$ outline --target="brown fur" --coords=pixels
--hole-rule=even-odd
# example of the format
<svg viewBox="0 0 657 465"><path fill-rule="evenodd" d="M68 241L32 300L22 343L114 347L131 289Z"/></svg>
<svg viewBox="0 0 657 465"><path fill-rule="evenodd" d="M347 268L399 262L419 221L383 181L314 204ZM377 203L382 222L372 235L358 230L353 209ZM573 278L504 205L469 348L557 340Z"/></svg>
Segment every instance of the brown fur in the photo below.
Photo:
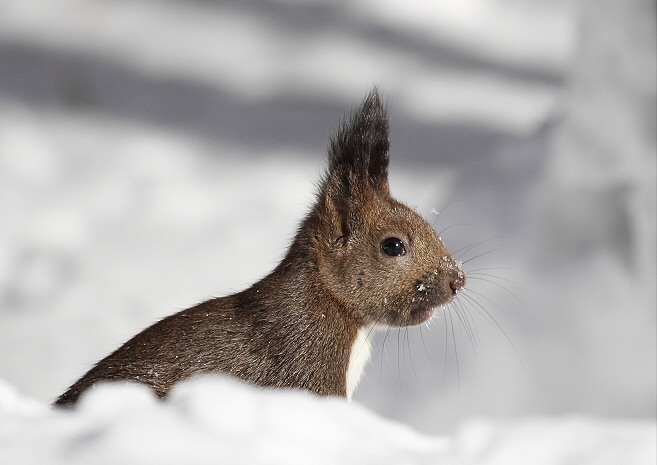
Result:
<svg viewBox="0 0 657 465"><path fill-rule="evenodd" d="M102 380L135 380L151 386L159 396L165 396L176 382L201 372L225 372L257 385L300 388L322 395L346 396L346 377L351 351L359 329L372 325L404 326L422 323L431 316L431 308L447 304L465 283L465 277L445 248L435 231L416 213L390 196L387 175L389 157L388 122L385 109L375 88L353 115L343 123L329 148L329 167L320 187L316 204L302 223L286 256L270 275L246 290L231 296L213 299L163 319L135 336L101 361L57 399L56 405L74 404L84 390ZM402 239L407 252L400 256L390 256L383 252L382 241L391 237Z"/></svg>

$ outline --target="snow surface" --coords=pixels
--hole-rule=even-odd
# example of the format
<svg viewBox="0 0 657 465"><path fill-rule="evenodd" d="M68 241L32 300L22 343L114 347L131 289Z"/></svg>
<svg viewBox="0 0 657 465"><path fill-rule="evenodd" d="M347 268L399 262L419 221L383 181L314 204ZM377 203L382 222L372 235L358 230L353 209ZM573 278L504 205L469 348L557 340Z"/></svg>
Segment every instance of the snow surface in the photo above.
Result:
<svg viewBox="0 0 657 465"><path fill-rule="evenodd" d="M596 464L652 465L657 457L654 445L655 423L647 421L612 421L586 417L536 418L513 422L474 420L464 425L452 438L422 435L405 425L381 418L359 405L335 398L320 398L301 391L259 389L219 376L204 376L179 384L164 402L158 400L148 388L135 384L100 385L85 394L75 411L51 409L20 395L8 385L0 383L0 462L10 464L182 464L230 463L298 465L313 464L496 464L517 465Z"/></svg>
<svg viewBox="0 0 657 465"><path fill-rule="evenodd" d="M199 463L246 452L234 461L256 464L263 453L283 462L338 463L436 463L655 463L656 349L655 2L477 0L394 2L259 1L25 0L0 2L0 379L0 463L142 463L146 453L158 463L180 463L178 453L196 454ZM353 403L311 397L300 393L259 391L227 381L205 379L182 386L166 403L156 402L140 387L97 388L75 413L52 411L46 406L92 364L151 322L205 299L243 289L270 271L281 257L310 202L323 162L323 148L343 113L360 100L374 83L389 97L392 135L391 191L430 220L470 275L458 309L436 315L429 325L379 334ZM315 433L330 432L334 443Z"/></svg>

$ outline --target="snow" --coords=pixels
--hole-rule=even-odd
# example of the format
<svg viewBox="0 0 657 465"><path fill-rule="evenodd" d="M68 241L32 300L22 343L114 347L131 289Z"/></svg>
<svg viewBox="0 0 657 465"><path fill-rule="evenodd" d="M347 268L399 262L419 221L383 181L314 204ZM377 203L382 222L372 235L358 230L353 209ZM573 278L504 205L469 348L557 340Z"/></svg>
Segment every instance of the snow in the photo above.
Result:
<svg viewBox="0 0 657 465"><path fill-rule="evenodd" d="M606 464L645 465L655 463L655 424L647 421L612 421L583 417L571 417L515 421L470 420L452 438L423 435L406 426L380 417L359 405L335 398L318 398L302 391L258 389L221 376L204 376L179 384L165 401L160 401L144 386L133 384L100 385L86 393L75 410L51 409L20 395L7 384L0 383L0 462L16 464L181 464L231 463L266 464L372 464L385 463L408 464L557 464L602 465Z"/></svg>
<svg viewBox="0 0 657 465"><path fill-rule="evenodd" d="M226 463L397 463L558 464L655 463L656 320L655 39L654 5L638 0L631 2L478 0L411 3L307 1L217 2L28 0L0 3L0 379L0 463L207 463L223 456ZM324 148L341 115L358 102L374 83L388 96L391 116L391 192L429 218L468 276L457 307L439 310L428 325L379 333L353 402L315 398L303 393L256 390L222 378L203 378L180 385L168 401L160 402L140 386L97 387L74 412L53 411L47 405L92 364L153 321L205 299L241 290L275 267L309 205L324 162Z"/></svg>

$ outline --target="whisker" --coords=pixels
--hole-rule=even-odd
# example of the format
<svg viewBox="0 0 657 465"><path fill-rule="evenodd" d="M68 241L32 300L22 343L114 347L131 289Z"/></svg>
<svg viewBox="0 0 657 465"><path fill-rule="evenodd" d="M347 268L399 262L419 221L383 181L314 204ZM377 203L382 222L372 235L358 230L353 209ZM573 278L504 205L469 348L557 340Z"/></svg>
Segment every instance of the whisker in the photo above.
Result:
<svg viewBox="0 0 657 465"><path fill-rule="evenodd" d="M358 349L358 353L357 351L356 356L360 355L360 351L364 348L374 329L380 322L383 318L384 315L382 314L371 327L366 336L360 347Z"/></svg>
<svg viewBox="0 0 657 465"><path fill-rule="evenodd" d="M474 305L474 309L479 312L482 316L487 317L486 319L494 324L504 336L514 351L524 370L525 366L519 352L504 329L486 309L477 300L463 292L461 295L470 302Z"/></svg>
<svg viewBox="0 0 657 465"><path fill-rule="evenodd" d="M453 320L451 316L451 312L446 312L446 315L449 315L450 324L451 328L452 340L452 345L454 350L455 360L457 371L457 375L458 389L460 394L461 389L460 368L458 353L455 335L454 329Z"/></svg>
<svg viewBox="0 0 657 465"><path fill-rule="evenodd" d="M492 253L497 251L500 248L496 248L494 249L493 249L475 256L469 259L462 262L461 265L464 265L476 259Z"/></svg>
<svg viewBox="0 0 657 465"><path fill-rule="evenodd" d="M522 300L519 298L511 291L504 286L500 284L489 279L483 278L479 276L472 276L469 274L470 278L474 280L479 280L487 282L501 289L511 296L517 303L523 304ZM487 298L481 294L476 292L471 289L469 291L480 295L484 298ZM486 299L490 302L494 304L490 299ZM502 309L500 309L505 313Z"/></svg>
<svg viewBox="0 0 657 465"><path fill-rule="evenodd" d="M431 361L431 359L429 351L427 349L423 335L422 328L425 325L420 325L419 329L421 341L426 355L427 355L428 360ZM428 325L430 320L425 323Z"/></svg>
<svg viewBox="0 0 657 465"><path fill-rule="evenodd" d="M521 283L514 281L510 279L495 275L487 273L485 273L474 271L470 271L467 273L469 277L478 276L484 276L492 279L496 279L507 282L511 284L517 285L521 285ZM479 278L477 279L482 279L483 281L483 278Z"/></svg>
<svg viewBox="0 0 657 465"><path fill-rule="evenodd" d="M450 202L438 211L434 210L433 208L431 213L436 215L436 218L433 220L436 221L441 214L449 207L454 204L462 201L462 199L455 199Z"/></svg>
<svg viewBox="0 0 657 465"><path fill-rule="evenodd" d="M476 325L474 320L461 300L457 299L455 302L461 309L462 312L469 324L470 330L473 336L473 340L476 345L477 341L477 336Z"/></svg>
<svg viewBox="0 0 657 465"><path fill-rule="evenodd" d="M402 329L398 328L397 333L398 334L397 341L397 361L398 369L399 387L401 393L402 387L401 364L400 361L400 336L401 330Z"/></svg>
<svg viewBox="0 0 657 465"><path fill-rule="evenodd" d="M382 380L383 363L383 359L385 352L385 343L386 341L391 328L390 327L386 327L386 331L382 342L381 348L380 369L379 371L380 377L379 383L380 382L381 384Z"/></svg>
<svg viewBox="0 0 657 465"><path fill-rule="evenodd" d="M379 324L383 319L385 315L383 314L379 316L379 317L370 329L366 337L366 341L364 341L362 348L374 330ZM371 358L375 358L378 354L379 353L383 351L383 343L382 345L378 351ZM387 332L390 328L385 328L387 329L386 334L386 338L387 336ZM384 336L384 341L382 342L385 342L385 338Z"/></svg>
<svg viewBox="0 0 657 465"><path fill-rule="evenodd" d="M409 353L409 357L412 369L414 373L416 381L418 378L414 363L412 359L412 353L410 345L410 339L408 336L408 327L406 327L406 338L407 348Z"/></svg>
<svg viewBox="0 0 657 465"><path fill-rule="evenodd" d="M474 344L473 333L472 335L471 329L469 323L466 318L462 313L460 308L456 305L454 305L454 311L460 323L461 328L463 328L469 340L472 345Z"/></svg>
<svg viewBox="0 0 657 465"><path fill-rule="evenodd" d="M401 339L401 346L400 344L401 352L401 359L402 363L404 363L405 353L404 355L403 349L406 343L407 343L408 332L408 328L409 327L405 326L399 328L400 334L403 328L403 331L404 329L403 336Z"/></svg>
<svg viewBox="0 0 657 465"><path fill-rule="evenodd" d="M445 231L446 231L452 228L462 226L472 226L472 224L466 223L456 223L458 224L453 224L448 226L444 228L439 232L438 231L438 236L441 237Z"/></svg>
<svg viewBox="0 0 657 465"><path fill-rule="evenodd" d="M468 289L467 293L471 293L485 300L492 305L498 310L504 314L504 315L508 316L508 314L504 308L503 308L491 299L486 296L483 294L473 289ZM472 298L471 296L468 297Z"/></svg>
<svg viewBox="0 0 657 465"><path fill-rule="evenodd" d="M483 268L471 270L470 273L486 271L506 271L513 270L513 268L506 267L502 267L496 268L492 267L490 268Z"/></svg>
<svg viewBox="0 0 657 465"><path fill-rule="evenodd" d="M468 318L468 313L463 303L459 301L455 301L453 304L461 310L457 310L457 312L463 315L463 319L459 318L462 322L465 321L466 325L466 333L470 342L475 358L478 358L476 348L477 338L474 329L474 320L471 321L469 317Z"/></svg>
<svg viewBox="0 0 657 465"><path fill-rule="evenodd" d="M504 238L504 236L498 236L478 241L477 241L469 245L464 246L459 249L452 251L452 256L455 256L461 252L461 256L465 254L472 249L473 249L481 245L492 241L495 240Z"/></svg>
<svg viewBox="0 0 657 465"><path fill-rule="evenodd" d="M445 316L444 321L444 327L445 331L444 338L445 343L444 347L443 368L442 383L444 387L446 383L447 365L448 342L447 316L448 310L449 309L445 309L444 312Z"/></svg>

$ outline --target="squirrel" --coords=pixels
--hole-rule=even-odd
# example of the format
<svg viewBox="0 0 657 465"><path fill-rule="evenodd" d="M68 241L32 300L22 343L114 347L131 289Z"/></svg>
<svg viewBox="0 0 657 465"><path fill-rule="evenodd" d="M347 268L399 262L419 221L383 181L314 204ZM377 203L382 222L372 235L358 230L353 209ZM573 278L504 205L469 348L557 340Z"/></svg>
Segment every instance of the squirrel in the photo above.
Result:
<svg viewBox="0 0 657 465"><path fill-rule="evenodd" d="M387 111L378 90L374 88L359 107L343 121L328 147L328 167L320 182L316 201L302 222L284 258L271 273L247 289L230 296L214 298L163 319L142 331L99 362L55 401L55 406L72 406L86 389L101 381L126 380L140 382L150 386L159 397L165 397L175 383L199 373L222 372L259 386L299 388L324 396L352 397L370 353L372 330L376 327L400 327L424 323L431 318L435 309L448 304L465 285L466 277L435 231L418 213L391 197L388 181L389 147Z"/></svg>

